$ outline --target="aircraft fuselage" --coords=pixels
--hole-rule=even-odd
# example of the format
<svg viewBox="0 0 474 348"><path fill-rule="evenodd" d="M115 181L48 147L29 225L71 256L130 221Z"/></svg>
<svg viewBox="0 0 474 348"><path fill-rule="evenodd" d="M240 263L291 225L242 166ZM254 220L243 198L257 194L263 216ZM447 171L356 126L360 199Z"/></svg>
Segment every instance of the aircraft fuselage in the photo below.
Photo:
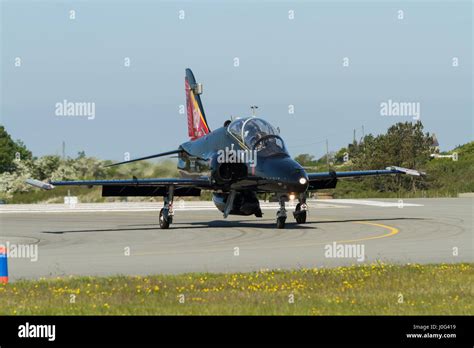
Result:
<svg viewBox="0 0 474 348"><path fill-rule="evenodd" d="M266 156L250 149L233 137L228 131L226 127L221 127L198 139L184 143L179 147L184 151L179 154L178 169L181 176L187 178L195 178L203 176L209 176L215 181L216 187L219 191L227 192L233 189L238 190L252 190L258 192L268 192L286 194L298 194L306 191L308 187L308 177L303 167L289 156L285 151ZM238 161L238 159L221 161L226 149L241 154L250 152L249 158L254 159L253 164L245 161Z"/></svg>

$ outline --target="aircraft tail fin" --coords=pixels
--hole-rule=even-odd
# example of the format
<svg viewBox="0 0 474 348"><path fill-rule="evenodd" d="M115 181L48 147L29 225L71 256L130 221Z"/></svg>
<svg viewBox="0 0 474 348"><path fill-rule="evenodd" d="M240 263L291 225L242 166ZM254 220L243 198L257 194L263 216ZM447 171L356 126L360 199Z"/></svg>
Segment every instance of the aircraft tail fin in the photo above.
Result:
<svg viewBox="0 0 474 348"><path fill-rule="evenodd" d="M191 69L186 69L185 84L187 111L188 133L191 140L197 139L209 133L210 131L205 115L203 107L201 102L200 95L202 92L202 85L197 83Z"/></svg>

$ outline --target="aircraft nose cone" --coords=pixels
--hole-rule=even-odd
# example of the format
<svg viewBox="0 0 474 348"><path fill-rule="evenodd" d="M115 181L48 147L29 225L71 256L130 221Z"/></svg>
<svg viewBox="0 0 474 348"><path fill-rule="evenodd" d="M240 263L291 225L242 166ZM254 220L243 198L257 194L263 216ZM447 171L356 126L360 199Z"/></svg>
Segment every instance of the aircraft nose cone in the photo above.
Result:
<svg viewBox="0 0 474 348"><path fill-rule="evenodd" d="M289 158L281 158L270 161L265 167L265 177L275 183L275 189L280 192L291 193L299 193L304 192L307 190L309 183L308 177L304 169L294 160L288 157Z"/></svg>
<svg viewBox="0 0 474 348"><path fill-rule="evenodd" d="M299 193L300 192L304 192L307 190L309 183L308 177L306 173L303 168L296 168L293 173L289 175L287 182L287 187L288 185L289 192Z"/></svg>

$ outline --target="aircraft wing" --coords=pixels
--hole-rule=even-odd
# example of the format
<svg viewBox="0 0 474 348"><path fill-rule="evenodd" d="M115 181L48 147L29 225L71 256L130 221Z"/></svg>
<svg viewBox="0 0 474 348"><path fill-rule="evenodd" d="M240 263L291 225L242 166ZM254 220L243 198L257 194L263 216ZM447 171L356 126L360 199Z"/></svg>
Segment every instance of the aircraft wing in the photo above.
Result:
<svg viewBox="0 0 474 348"><path fill-rule="evenodd" d="M208 189L212 188L211 182L207 176L195 179L175 178L152 178L140 179L136 178L130 179L106 180L92 180L70 181L53 181L48 183L33 179L26 180L27 183L33 186L44 189L49 190L53 189L57 186L84 186L89 187L98 186L102 186L102 196L161 196L166 194L168 187L173 186L175 195L180 196L199 196L201 189Z"/></svg>
<svg viewBox="0 0 474 348"><path fill-rule="evenodd" d="M390 175L397 174L404 174L416 176L424 176L426 173L415 170L395 166L391 166L383 170L371 170L349 171L341 172L333 171L313 173L308 173L309 185L309 189L313 190L329 188L336 188L337 180L341 178L360 177L367 176Z"/></svg>

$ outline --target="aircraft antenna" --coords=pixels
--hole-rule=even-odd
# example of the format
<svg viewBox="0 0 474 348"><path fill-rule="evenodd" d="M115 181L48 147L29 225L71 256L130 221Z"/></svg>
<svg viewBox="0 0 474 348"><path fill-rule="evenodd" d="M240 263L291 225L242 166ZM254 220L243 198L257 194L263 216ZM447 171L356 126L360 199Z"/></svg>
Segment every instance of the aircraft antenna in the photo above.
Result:
<svg viewBox="0 0 474 348"><path fill-rule="evenodd" d="M259 106L254 105L250 106L250 107L252 111L252 116L256 116L256 110L259 108L257 107Z"/></svg>

